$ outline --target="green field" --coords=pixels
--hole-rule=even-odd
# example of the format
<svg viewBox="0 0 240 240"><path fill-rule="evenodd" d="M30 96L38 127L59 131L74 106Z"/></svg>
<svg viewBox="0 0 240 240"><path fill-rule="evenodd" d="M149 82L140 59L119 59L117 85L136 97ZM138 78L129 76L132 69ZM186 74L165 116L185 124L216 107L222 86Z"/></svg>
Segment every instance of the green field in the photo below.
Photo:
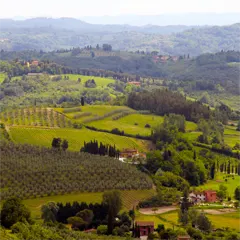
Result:
<svg viewBox="0 0 240 240"><path fill-rule="evenodd" d="M169 212L157 215L142 215L144 214L137 213L136 218L137 221L154 221L154 224L156 228L158 224L164 224L165 228L170 228L174 227L175 228L179 226L178 217L178 212L176 211L171 211ZM240 231L240 223L239 221L240 217L240 213L239 211L237 212L231 213L215 214L217 215L210 214L206 214L207 216L210 220L211 221L214 228L225 228L227 227Z"/></svg>
<svg viewBox="0 0 240 240"><path fill-rule="evenodd" d="M91 76L87 76L75 74L63 74L62 77L67 76L69 77L69 80L73 80L77 81L79 77L81 79L81 83L84 84L87 80L92 79L94 79L97 85L97 86L102 87L106 87L108 84L116 82L115 81L115 80L111 78L106 78Z"/></svg>
<svg viewBox="0 0 240 240"><path fill-rule="evenodd" d="M240 143L240 132L238 131L236 131L236 126L225 126L224 129L224 143L225 143L231 147L231 148L234 147L237 142ZM189 124L192 124L192 132L188 132L183 135L189 140L192 141L196 141L199 135L201 135L201 132L195 131L193 129L194 123L190 122L187 122L186 126L187 130L188 131L191 125Z"/></svg>
<svg viewBox="0 0 240 240"><path fill-rule="evenodd" d="M135 135L137 134L147 136L151 134L151 129L153 127L163 122L163 116L136 114L131 114L118 119L119 120L113 120L113 118L121 113L115 113L112 111L121 110L125 111L129 110L134 112L134 110L130 108L123 106L96 105L90 106L81 106L81 111L79 111L68 113L64 113L67 117L73 119L75 115L81 112L85 113L86 112L92 114L89 116L83 116L73 120L79 122L83 122L92 119L94 120L92 121L87 123L88 126L92 126L97 128L111 131L112 129L117 128L126 133ZM186 121L186 131L195 131L197 127L195 123ZM96 120L92 118L99 116L102 116L106 114L110 114L112 112L114 113L110 116L106 116L104 119ZM64 109L60 108L54 110L61 112L64 112ZM148 128L144 128L146 124L149 124L151 128Z"/></svg>
<svg viewBox="0 0 240 240"><path fill-rule="evenodd" d="M240 186L240 176L236 175L234 175L234 179L230 178L229 177L227 182L222 178L227 175L226 174L220 173L218 173L215 178L215 180L210 180L205 184L201 186L197 187L197 189L202 190L210 189L214 190L218 190L219 189L219 185L221 184L225 185L228 189L228 195L232 197L233 199L234 193L234 192L237 186Z"/></svg>
<svg viewBox="0 0 240 240"><path fill-rule="evenodd" d="M154 223L154 227L157 228L158 224L164 224L165 228L172 228L172 225L169 223L163 220L157 216L147 215L141 214L137 214L135 218L136 221L153 221Z"/></svg>
<svg viewBox="0 0 240 240"><path fill-rule="evenodd" d="M40 219L41 213L41 206L46 203L50 201L66 203L69 202L74 202L74 201L90 203L99 203L102 201L102 197L103 193L101 192L97 192L99 193L86 193L70 194L55 196L39 198L31 199L24 200L23 202L31 211L32 216L36 219ZM154 195L155 193L153 189L149 190L137 190L121 191L122 201L123 201L123 205L122 209L125 210L130 210L137 202L150 197Z"/></svg>
<svg viewBox="0 0 240 240"><path fill-rule="evenodd" d="M30 144L43 146L47 147L51 147L51 142L54 137L59 137L68 140L69 144L69 150L75 151L79 151L83 145L85 140L87 142L95 139L102 142L106 144L111 144L111 145L115 144L118 149L120 150L124 148L136 148L144 152L147 148L148 142L143 140L138 140L138 139L121 136L105 133L93 131L86 129L57 128L50 128L20 127L10 127L9 133L14 142L24 144Z"/></svg>
<svg viewBox="0 0 240 240"><path fill-rule="evenodd" d="M153 127L163 122L163 117L159 116L151 115L136 114L133 114L126 116L117 120L113 120L111 116L105 119L88 123L89 126L93 126L100 129L104 129L111 130L115 128L117 128L126 133L131 134L137 134L146 136L151 134L151 128L145 128L145 125L148 124L152 127Z"/></svg>
<svg viewBox="0 0 240 240"><path fill-rule="evenodd" d="M209 218L213 225L213 227L217 228L228 227L240 231L240 212L236 212L234 213L228 213L215 215L209 214L207 214L208 219Z"/></svg>
<svg viewBox="0 0 240 240"><path fill-rule="evenodd" d="M236 131L236 126L225 126L224 133L224 142L230 146L233 147L237 142L240 143L240 131Z"/></svg>

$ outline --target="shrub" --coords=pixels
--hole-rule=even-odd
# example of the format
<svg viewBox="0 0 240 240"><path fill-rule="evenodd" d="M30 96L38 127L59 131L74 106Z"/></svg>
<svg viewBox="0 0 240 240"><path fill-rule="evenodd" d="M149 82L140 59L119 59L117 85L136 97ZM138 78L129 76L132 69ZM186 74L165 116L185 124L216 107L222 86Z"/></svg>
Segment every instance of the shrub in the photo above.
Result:
<svg viewBox="0 0 240 240"><path fill-rule="evenodd" d="M97 230L97 234L102 235L106 235L107 233L107 225L102 225L98 226Z"/></svg>

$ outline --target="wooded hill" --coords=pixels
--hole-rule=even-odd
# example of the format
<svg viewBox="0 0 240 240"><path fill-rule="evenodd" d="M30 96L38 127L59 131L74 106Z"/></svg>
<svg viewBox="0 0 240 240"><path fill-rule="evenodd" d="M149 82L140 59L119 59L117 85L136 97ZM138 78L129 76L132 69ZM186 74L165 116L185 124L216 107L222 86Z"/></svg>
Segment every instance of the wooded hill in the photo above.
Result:
<svg viewBox="0 0 240 240"><path fill-rule="evenodd" d="M228 26L217 27L217 26L188 29L182 32L177 32L179 30L168 30L176 33L166 35L160 34L163 32L160 27L155 27L156 30L149 28L145 31L138 27L123 26L121 27L114 25L95 25L89 24L76 20L67 19L63 21L59 20L59 22L49 19L34 19L18 24L10 21L6 22L1 20L1 26L0 39L4 39L0 43L0 49L21 51L24 50L43 50L45 51L76 47L84 47L88 45L96 46L97 44L101 45L105 43L111 44L114 49L132 51L141 50L146 51L146 49L159 51L162 54L179 55L184 54L197 55L208 52L216 52L221 49L228 50L238 50L239 42L238 34L240 30L240 24L235 24ZM177 27L176 29L182 30L185 28Z"/></svg>
<svg viewBox="0 0 240 240"><path fill-rule="evenodd" d="M0 59L5 60L0 62L0 71L4 72L10 77L17 76L21 76L30 72L46 72L50 74L67 74L72 73L93 76L111 77L124 82L137 80L146 85L153 85L154 88L161 86L167 87L171 90L175 90L182 89L186 94L196 92L207 91L216 94L231 94L237 96L239 93L239 74L240 52L233 51L221 52L214 54L204 54L192 59L184 55L176 62L169 60L164 63L160 61L154 63L153 56L150 54L119 52L108 52L101 50L93 49L73 49L47 53L34 51L12 52L1 52ZM81 52L89 53L94 52L112 54L108 56L84 56ZM29 61L36 59L40 61L38 66L33 66L27 67L25 61ZM157 81L157 78L166 80L164 81ZM148 81L151 77L154 80ZM79 53L75 54L76 50Z"/></svg>

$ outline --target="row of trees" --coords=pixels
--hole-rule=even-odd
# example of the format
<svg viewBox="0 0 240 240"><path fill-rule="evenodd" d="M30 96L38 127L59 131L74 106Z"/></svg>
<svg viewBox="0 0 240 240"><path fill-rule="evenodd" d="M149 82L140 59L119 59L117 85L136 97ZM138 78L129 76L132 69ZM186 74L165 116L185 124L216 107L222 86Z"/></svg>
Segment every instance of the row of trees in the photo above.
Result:
<svg viewBox="0 0 240 240"><path fill-rule="evenodd" d="M103 156L108 155L106 156L117 158L119 158L119 153L120 151L116 149L115 145L113 146L107 144L103 144L101 141L99 144L97 140L95 140L93 141L87 142L87 144L84 140L84 145L80 150L80 152L90 153L91 154L97 154Z"/></svg>
<svg viewBox="0 0 240 240"><path fill-rule="evenodd" d="M119 161L109 157L89 154L84 152L58 151L54 148L51 149L26 145L16 145L10 142L0 142L0 161L2 173L0 184L1 192L1 199L5 199L14 196L24 199L48 196L67 193L88 191L99 192L112 189L126 190L135 189L148 189L152 187L152 182L146 174L140 172L132 165L124 164ZM59 140L55 139L54 143L59 149Z"/></svg>
<svg viewBox="0 0 240 240"><path fill-rule="evenodd" d="M57 112L52 109L42 108L38 108L35 107L31 108L24 108L12 110L8 110L0 113L0 118L5 124L14 125L44 126L51 127L60 127L64 128L67 127L71 127L72 125L71 121L66 118L63 114Z"/></svg>
<svg viewBox="0 0 240 240"><path fill-rule="evenodd" d="M101 225L107 225L107 233L112 234L114 227L124 225L128 225L128 232L131 225L131 221L129 216L126 212L120 215L120 221L116 221L116 218L122 206L122 201L121 196L119 191L114 190L110 191L104 192L103 196L102 203L91 204L87 204L83 202L79 204L78 202L68 203L64 205L62 203L58 203L50 202L42 206L41 210L42 212L42 217L44 220L44 222L57 222L67 223L71 224L73 229L81 230L93 228L97 229L96 228Z"/></svg>

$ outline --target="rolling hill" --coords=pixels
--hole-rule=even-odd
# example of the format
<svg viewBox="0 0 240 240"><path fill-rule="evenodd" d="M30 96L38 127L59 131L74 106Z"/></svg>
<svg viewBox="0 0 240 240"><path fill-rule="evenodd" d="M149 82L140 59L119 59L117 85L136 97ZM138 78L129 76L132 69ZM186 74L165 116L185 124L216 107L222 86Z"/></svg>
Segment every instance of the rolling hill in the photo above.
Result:
<svg viewBox="0 0 240 240"><path fill-rule="evenodd" d="M115 50L134 51L138 50L149 51L155 50L160 52L160 54L168 54L172 55L189 54L193 56L209 52L213 53L222 49L227 50L238 50L239 42L238 36L239 28L239 24L235 24L227 26L196 27L192 28L181 26L171 26L167 27L155 26L135 27L129 26L88 24L79 20L67 18L55 19L36 18L23 21L1 20L0 45L0 49L17 51L34 49L47 51L77 47L84 47L88 45L96 46L97 44L101 45L105 43L111 44Z"/></svg>

